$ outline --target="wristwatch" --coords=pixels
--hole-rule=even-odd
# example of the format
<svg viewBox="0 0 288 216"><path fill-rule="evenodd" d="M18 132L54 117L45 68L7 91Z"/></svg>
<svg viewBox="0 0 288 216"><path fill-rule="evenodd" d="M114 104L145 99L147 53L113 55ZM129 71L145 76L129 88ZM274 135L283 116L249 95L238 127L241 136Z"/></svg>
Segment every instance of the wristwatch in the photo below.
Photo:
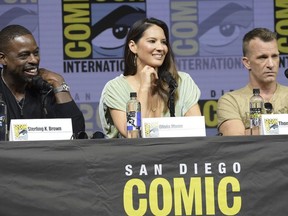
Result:
<svg viewBox="0 0 288 216"><path fill-rule="evenodd" d="M61 92L69 92L70 91L70 87L64 82L61 84L62 85L56 88L53 89L55 90L53 90L55 94Z"/></svg>

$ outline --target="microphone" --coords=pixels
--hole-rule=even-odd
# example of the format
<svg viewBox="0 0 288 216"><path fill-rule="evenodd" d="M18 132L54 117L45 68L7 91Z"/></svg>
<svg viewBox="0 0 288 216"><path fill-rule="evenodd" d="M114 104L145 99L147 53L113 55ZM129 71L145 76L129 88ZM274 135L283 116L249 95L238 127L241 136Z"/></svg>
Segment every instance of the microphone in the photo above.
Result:
<svg viewBox="0 0 288 216"><path fill-rule="evenodd" d="M91 137L91 139L98 139L105 138L105 134L104 133L100 131L97 131L93 133Z"/></svg>
<svg viewBox="0 0 288 216"><path fill-rule="evenodd" d="M53 88L52 85L51 85L40 76L34 76L33 78L32 76L31 83L32 85L41 90L46 90L48 91L52 89Z"/></svg>
<svg viewBox="0 0 288 216"><path fill-rule="evenodd" d="M162 74L162 80L164 80L169 86L169 88L173 88L174 89L178 87L178 85L176 81L173 77L169 71L164 71Z"/></svg>
<svg viewBox="0 0 288 216"><path fill-rule="evenodd" d="M105 138L105 134L103 132L99 131L94 132L91 137L88 137L88 135L85 131L81 131L77 133L73 133L72 137L70 138L73 139L98 139Z"/></svg>
<svg viewBox="0 0 288 216"><path fill-rule="evenodd" d="M288 69L286 69L284 73L287 79L288 79Z"/></svg>
<svg viewBox="0 0 288 216"><path fill-rule="evenodd" d="M86 132L85 131L81 131L76 134L74 134L74 139L88 139L88 136Z"/></svg>
<svg viewBox="0 0 288 216"><path fill-rule="evenodd" d="M162 80L166 82L169 86L170 89L168 103L168 107L170 112L170 116L173 117L175 117L175 108L174 93L178 85L176 81L173 77L169 71L163 71L161 77Z"/></svg>
<svg viewBox="0 0 288 216"><path fill-rule="evenodd" d="M267 115L268 114L272 114L273 112L273 106L270 102L266 102L265 104L264 102L264 109Z"/></svg>

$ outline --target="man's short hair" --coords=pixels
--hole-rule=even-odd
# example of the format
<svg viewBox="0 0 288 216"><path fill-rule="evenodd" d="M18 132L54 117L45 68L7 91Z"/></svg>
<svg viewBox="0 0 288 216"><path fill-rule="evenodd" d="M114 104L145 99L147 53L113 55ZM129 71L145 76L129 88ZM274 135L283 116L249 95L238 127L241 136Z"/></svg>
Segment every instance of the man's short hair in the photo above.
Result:
<svg viewBox="0 0 288 216"><path fill-rule="evenodd" d="M269 42L275 40L277 40L277 34L274 32L273 32L266 28L254 28L254 29L245 34L243 38L243 43L242 48L243 52L243 56L247 56L246 55L248 51L248 45L250 41L256 38L258 38L263 41L265 42Z"/></svg>
<svg viewBox="0 0 288 216"><path fill-rule="evenodd" d="M8 43L16 37L17 37L29 34L32 35L31 31L30 31L26 28L20 25L11 25L7 26L0 31L0 39L1 43L0 44L0 52L4 52L6 50Z"/></svg>

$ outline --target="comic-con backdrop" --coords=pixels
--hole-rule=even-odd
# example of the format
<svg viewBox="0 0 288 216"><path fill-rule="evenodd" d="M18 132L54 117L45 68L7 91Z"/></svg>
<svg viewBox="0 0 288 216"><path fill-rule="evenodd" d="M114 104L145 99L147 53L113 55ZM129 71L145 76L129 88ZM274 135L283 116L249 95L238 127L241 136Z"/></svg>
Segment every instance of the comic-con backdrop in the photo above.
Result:
<svg viewBox="0 0 288 216"><path fill-rule="evenodd" d="M201 109L206 121L207 135L215 135L217 122L216 111L218 98L225 92L242 87L247 83L247 72L243 67L241 61L242 50L241 41L246 32L255 27L265 27L278 32L278 43L281 54L279 77L279 83L288 84L288 80L284 77L284 71L288 66L288 20L288 4L286 0L158 0L50 0L0 0L0 29L9 24L22 24L32 31L39 45L41 53L41 67L46 67L63 75L71 87L71 93L85 116L87 133L101 130L98 114L98 104L103 87L107 81L121 74L124 66L122 58L124 41L130 26L137 20L144 17L154 17L164 20L170 28L171 44L176 57L178 69L189 73L201 89Z"/></svg>

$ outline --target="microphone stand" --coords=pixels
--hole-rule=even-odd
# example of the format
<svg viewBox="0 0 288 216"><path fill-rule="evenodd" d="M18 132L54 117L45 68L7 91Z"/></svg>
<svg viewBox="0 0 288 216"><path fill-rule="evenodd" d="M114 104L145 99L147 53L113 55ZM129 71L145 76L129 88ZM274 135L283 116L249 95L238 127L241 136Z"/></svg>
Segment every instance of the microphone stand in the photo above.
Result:
<svg viewBox="0 0 288 216"><path fill-rule="evenodd" d="M176 87L172 85L169 85L170 90L169 93L168 105L170 113L170 117L175 117L175 102L174 93L176 89Z"/></svg>
<svg viewBox="0 0 288 216"><path fill-rule="evenodd" d="M51 88L49 91L42 89L40 90L41 98L41 107L42 115L41 113L42 118L46 118L47 113L46 104L46 100L48 95L52 90Z"/></svg>
<svg viewBox="0 0 288 216"><path fill-rule="evenodd" d="M40 76L34 76L30 81L32 86L33 86L38 90L40 91L41 97L41 116L42 118L46 118L47 114L46 104L46 100L48 95L52 90L52 86Z"/></svg>
<svg viewBox="0 0 288 216"><path fill-rule="evenodd" d="M161 74L161 76L162 80L166 82L168 84L169 88L169 96L167 104L168 107L170 112L170 117L175 117L175 102L174 93L176 89L178 86L177 82L175 80L169 71L163 71Z"/></svg>

